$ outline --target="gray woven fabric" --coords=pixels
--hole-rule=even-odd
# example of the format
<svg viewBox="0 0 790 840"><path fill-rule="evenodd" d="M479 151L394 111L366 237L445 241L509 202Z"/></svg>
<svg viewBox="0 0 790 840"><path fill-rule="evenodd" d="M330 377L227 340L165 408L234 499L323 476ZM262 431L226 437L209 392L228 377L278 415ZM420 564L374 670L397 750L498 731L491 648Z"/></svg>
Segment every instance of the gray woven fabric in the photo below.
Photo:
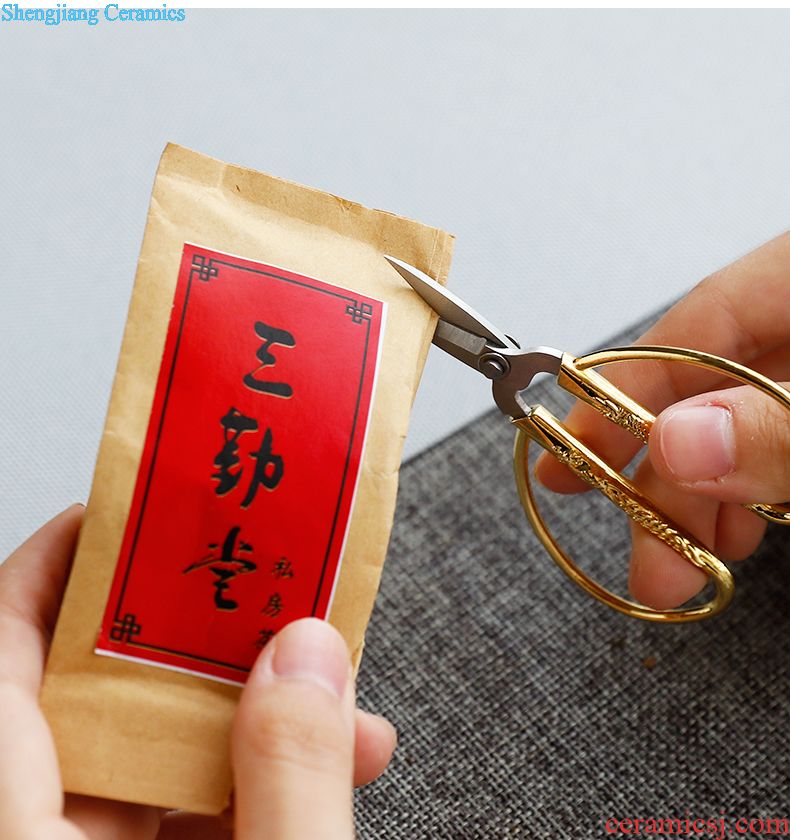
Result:
<svg viewBox="0 0 790 840"><path fill-rule="evenodd" d="M396 521L381 589L369 631L359 684L360 704L394 720L401 742L387 774L357 794L356 813L360 838L602 838L608 818L790 817L790 734L788 730L790 561L787 534L772 528L757 555L736 570L736 598L727 612L714 620L685 626L659 626L623 617L589 599L562 575L542 549L524 519L511 477L512 428L500 414L491 412L403 466ZM594 503L589 493L585 501L556 497L542 503L553 528L577 557L612 559L602 570L608 581L626 581L627 527L611 505ZM568 402L548 399L550 383L536 385L533 400L559 410ZM643 330L644 323L615 343L624 343Z"/></svg>

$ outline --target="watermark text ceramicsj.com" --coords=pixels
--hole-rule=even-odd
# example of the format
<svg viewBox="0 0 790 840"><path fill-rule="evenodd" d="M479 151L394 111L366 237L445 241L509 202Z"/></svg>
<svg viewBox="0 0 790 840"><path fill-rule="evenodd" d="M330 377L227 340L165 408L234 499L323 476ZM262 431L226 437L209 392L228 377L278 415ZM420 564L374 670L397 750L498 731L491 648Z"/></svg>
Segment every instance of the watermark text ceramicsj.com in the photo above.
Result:
<svg viewBox="0 0 790 840"><path fill-rule="evenodd" d="M790 817L739 817L728 815L721 815L714 818L694 818L688 815L681 818L654 818L650 817L620 818L609 817L603 821L604 833L609 836L652 837L687 837L710 838L717 840L733 837L790 837Z"/></svg>
<svg viewBox="0 0 790 840"><path fill-rule="evenodd" d="M0 8L0 23L38 23L47 26L58 26L62 24L77 24L82 23L95 27L100 21L130 23L173 22L183 22L186 18L186 10L182 8L170 8L164 3L158 8L125 8L116 3L110 3L101 8L70 7L65 3L59 3L51 8L34 7L30 8L21 7L16 3L5 3Z"/></svg>

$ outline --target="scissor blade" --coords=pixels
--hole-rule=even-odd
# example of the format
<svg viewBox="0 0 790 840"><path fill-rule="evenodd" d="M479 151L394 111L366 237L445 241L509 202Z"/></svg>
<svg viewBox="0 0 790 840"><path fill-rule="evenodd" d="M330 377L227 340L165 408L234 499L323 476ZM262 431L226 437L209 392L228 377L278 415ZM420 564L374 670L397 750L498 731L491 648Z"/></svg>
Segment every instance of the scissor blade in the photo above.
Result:
<svg viewBox="0 0 790 840"><path fill-rule="evenodd" d="M460 299L420 270L396 258L385 255L385 258L392 266L432 309L438 313L441 319L455 326L481 337L503 348L516 347L514 342Z"/></svg>

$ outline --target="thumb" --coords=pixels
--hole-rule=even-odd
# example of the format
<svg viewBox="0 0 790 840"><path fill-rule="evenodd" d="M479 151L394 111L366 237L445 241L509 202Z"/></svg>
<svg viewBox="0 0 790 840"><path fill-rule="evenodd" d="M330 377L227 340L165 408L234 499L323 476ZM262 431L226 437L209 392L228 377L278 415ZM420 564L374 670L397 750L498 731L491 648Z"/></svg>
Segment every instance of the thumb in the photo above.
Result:
<svg viewBox="0 0 790 840"><path fill-rule="evenodd" d="M771 398L751 387L744 386L696 396L669 407L659 416L650 434L649 455L655 470L667 481L721 501L742 503L753 502L778 503L790 500L790 411Z"/></svg>
<svg viewBox="0 0 790 840"><path fill-rule="evenodd" d="M328 623L310 618L289 624L269 643L257 661L244 688L234 722L232 738L232 754L235 788L236 840L313 840L351 840L353 836L352 784L354 745L354 692L347 646L339 633Z"/></svg>

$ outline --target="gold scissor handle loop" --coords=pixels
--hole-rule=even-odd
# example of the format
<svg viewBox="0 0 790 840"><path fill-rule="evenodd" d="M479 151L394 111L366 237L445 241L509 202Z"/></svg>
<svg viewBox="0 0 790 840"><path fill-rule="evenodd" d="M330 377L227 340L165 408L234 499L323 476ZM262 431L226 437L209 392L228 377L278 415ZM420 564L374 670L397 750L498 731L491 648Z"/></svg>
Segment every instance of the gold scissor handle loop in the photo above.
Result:
<svg viewBox="0 0 790 840"><path fill-rule="evenodd" d="M647 345L604 350L576 358L564 353L557 384L578 398L586 402L610 420L624 428L645 444L656 416L630 398L592 368L616 362L652 360L681 362L712 370L754 387L790 410L790 392L768 378L747 367L715 355L684 348ZM790 525L790 505L755 503L744 506L764 519L777 524Z"/></svg>
<svg viewBox="0 0 790 840"><path fill-rule="evenodd" d="M514 457L515 478L524 510L537 535L554 560L570 578L593 597L624 614L648 620L666 622L687 622L709 617L723 610L731 600L734 588L731 574L725 565L690 534L668 518L626 478L614 470L568 431L560 422L541 406L535 406L523 417L512 420L517 429ZM562 549L548 529L537 508L531 485L527 458L529 439L534 439L586 482L603 493L632 519L711 577L715 585L715 594L712 600L702 605L670 610L658 610L627 600L607 590L584 573ZM575 358L565 353L557 382L567 391L591 405L608 419L624 428L645 444L656 417L591 368L617 362L652 360L681 362L713 370L756 388L790 410L790 392L766 377L740 364L703 352L673 347L641 346L605 350ZM790 510L787 506L758 504L746 506L769 521L790 525Z"/></svg>
<svg viewBox="0 0 790 840"><path fill-rule="evenodd" d="M744 506L769 522L781 525L790 525L790 505L770 505L757 503Z"/></svg>
<svg viewBox="0 0 790 840"><path fill-rule="evenodd" d="M525 417L512 420L517 429L514 454L514 472L520 498L527 517L535 532L551 556L569 578L597 600L629 616L654 621L679 623L703 619L721 612L731 600L734 588L732 576L726 566L691 535L659 512L651 501L628 480L610 467L570 433L553 415L541 406L535 406ZM530 437L538 442L586 482L600 491L627 513L630 518L656 536L713 579L716 589L713 599L703 605L669 610L654 609L623 598L606 589L584 573L559 545L538 511L531 485L528 461L528 449Z"/></svg>

